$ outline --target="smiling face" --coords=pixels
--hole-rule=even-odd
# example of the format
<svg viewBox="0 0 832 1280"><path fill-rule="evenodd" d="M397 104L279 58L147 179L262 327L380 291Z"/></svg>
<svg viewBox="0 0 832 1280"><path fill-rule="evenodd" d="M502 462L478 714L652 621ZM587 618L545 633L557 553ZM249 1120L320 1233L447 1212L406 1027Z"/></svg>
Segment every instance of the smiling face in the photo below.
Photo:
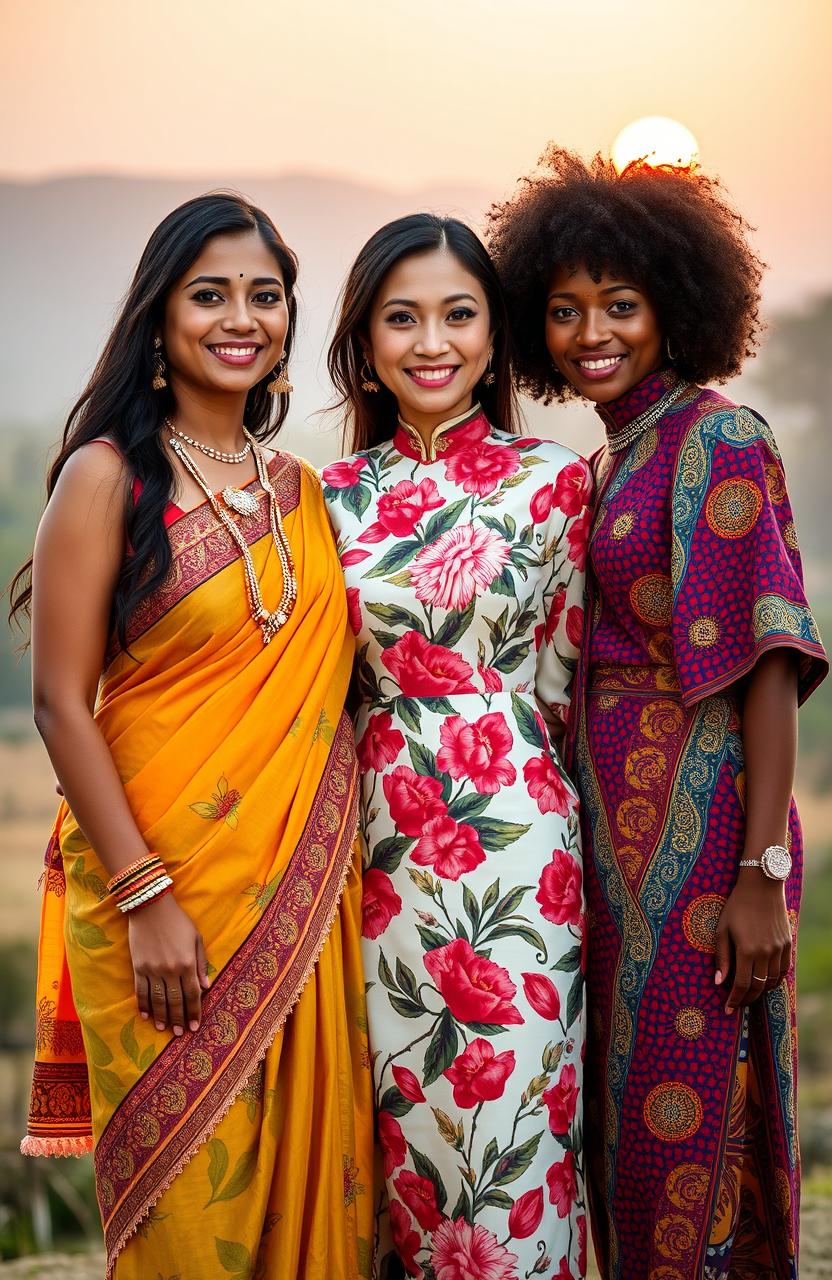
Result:
<svg viewBox="0 0 832 1280"><path fill-rule="evenodd" d="M547 348L558 370L583 397L598 403L607 403L624 394L660 365L662 360L662 336L655 311L645 293L633 284L605 272L597 283L583 267L573 271L561 266L555 271L549 284L545 332Z"/></svg>
<svg viewBox="0 0 832 1280"><path fill-rule="evenodd" d="M485 372L491 348L491 326L487 300L481 285L449 250L439 249L405 257L390 270L377 293L370 312L367 356L382 383L395 395L401 416L412 425L429 431L445 421L466 412L472 405L474 388Z"/></svg>
<svg viewBox="0 0 832 1280"><path fill-rule="evenodd" d="M283 352L289 321L283 276L278 263L257 231L219 235L208 241L199 256L168 294L161 336L173 394L186 387L192 392L246 393L272 370Z"/></svg>

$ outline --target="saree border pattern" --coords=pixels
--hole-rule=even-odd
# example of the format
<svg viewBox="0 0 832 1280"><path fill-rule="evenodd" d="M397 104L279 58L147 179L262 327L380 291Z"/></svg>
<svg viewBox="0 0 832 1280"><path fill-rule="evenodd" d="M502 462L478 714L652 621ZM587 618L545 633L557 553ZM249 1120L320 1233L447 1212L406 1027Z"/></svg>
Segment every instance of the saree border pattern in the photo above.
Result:
<svg viewBox="0 0 832 1280"><path fill-rule="evenodd" d="M312 972L328 936L350 868L358 814L357 768L351 722L344 712L336 730L327 763L300 840L278 888L260 920L218 976L204 998L202 1023L197 1031L172 1040L115 1111L95 1148L96 1181L107 1249L107 1277L111 1276L118 1255L148 1212L215 1129L284 1024Z"/></svg>

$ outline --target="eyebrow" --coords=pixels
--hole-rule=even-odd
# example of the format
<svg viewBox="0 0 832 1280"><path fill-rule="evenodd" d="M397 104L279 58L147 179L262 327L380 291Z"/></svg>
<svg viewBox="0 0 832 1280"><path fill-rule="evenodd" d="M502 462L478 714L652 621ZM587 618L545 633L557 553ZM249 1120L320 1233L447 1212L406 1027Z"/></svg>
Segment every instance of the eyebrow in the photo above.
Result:
<svg viewBox="0 0 832 1280"><path fill-rule="evenodd" d="M230 284L230 278L226 277L216 277L204 275L196 277L187 284L184 288L189 288L196 284L201 283L219 285L228 287ZM275 285L282 288L283 286L280 280L275 277L260 277L252 280L252 286Z"/></svg>
<svg viewBox="0 0 832 1280"><path fill-rule="evenodd" d="M466 299L471 301L476 304L477 300L474 296L468 293L457 293L459 294L450 295L442 300L443 306ZM418 308L420 304L413 300L398 298L394 298L383 304L384 308L395 305Z"/></svg>
<svg viewBox="0 0 832 1280"><path fill-rule="evenodd" d="M600 291L603 296L617 291L626 290L641 292L636 285L622 283L606 287ZM571 299L575 299L578 295L574 293L563 291L554 291L548 295L547 302L556 297Z"/></svg>

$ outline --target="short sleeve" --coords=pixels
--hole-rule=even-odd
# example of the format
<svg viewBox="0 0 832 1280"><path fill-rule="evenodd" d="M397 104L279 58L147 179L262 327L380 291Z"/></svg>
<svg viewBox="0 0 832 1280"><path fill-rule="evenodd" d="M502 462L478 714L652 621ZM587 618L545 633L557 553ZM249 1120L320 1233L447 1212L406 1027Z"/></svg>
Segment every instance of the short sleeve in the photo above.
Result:
<svg viewBox="0 0 832 1280"><path fill-rule="evenodd" d="M749 409L731 407L704 417L689 431L680 448L673 487L672 520L673 648L683 699L687 706L723 689L748 673L765 651L782 647L794 649L799 656L799 701L803 702L828 672L828 662L805 595L797 537L779 452L766 423Z"/></svg>
<svg viewBox="0 0 832 1280"><path fill-rule="evenodd" d="M553 488L554 503L546 538L554 538L551 579L544 596L545 618L537 633L538 648L536 669L535 690L538 700L550 714L553 723L566 724L572 693L572 684L584 632L585 618L585 588L587 553L590 524L590 506L593 484L590 468L584 459L579 458L562 469Z"/></svg>

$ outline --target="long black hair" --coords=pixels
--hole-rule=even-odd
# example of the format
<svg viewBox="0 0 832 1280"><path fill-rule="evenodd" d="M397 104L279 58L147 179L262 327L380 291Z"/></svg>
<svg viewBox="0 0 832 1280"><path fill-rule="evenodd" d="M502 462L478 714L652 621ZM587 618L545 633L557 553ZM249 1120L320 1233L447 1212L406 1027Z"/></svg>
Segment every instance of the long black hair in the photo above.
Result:
<svg viewBox="0 0 832 1280"><path fill-rule="evenodd" d="M151 234L112 331L87 386L68 416L59 453L47 476L47 498L51 495L66 462L78 448L105 435L114 441L125 461L130 481L139 480L142 490L134 503L131 483L127 485L125 513L126 540L131 552L125 557L112 604L112 624L121 646L126 647L127 624L134 608L162 582L171 565L171 550L163 520L164 510L174 491L174 472L162 442L161 424L176 408L170 389L152 390L154 335L161 328L168 293L200 254L207 241L219 235L257 231L278 262L283 276L289 321L284 350L288 358L295 329L297 260L268 215L235 192L216 192L193 198L172 211ZM266 440L279 429L289 409L289 394L270 395L266 389L270 374L249 390L245 411L246 426L257 439ZM10 583L10 621L29 614L31 602L31 557Z"/></svg>
<svg viewBox="0 0 832 1280"><path fill-rule="evenodd" d="M334 408L345 410L344 439L349 451L362 450L393 436L397 420L396 397L382 384L378 393L368 394L362 390L362 371L365 355L362 339L367 340L370 308L385 278L398 261L410 256L446 248L480 284L486 296L493 335L492 386L480 382L476 393L491 424L508 431L518 430L517 406L512 383L512 353L507 311L501 284L488 252L474 231L458 219L417 212L385 224L364 244L351 268L342 293L336 330L328 354L328 370L339 397Z"/></svg>

